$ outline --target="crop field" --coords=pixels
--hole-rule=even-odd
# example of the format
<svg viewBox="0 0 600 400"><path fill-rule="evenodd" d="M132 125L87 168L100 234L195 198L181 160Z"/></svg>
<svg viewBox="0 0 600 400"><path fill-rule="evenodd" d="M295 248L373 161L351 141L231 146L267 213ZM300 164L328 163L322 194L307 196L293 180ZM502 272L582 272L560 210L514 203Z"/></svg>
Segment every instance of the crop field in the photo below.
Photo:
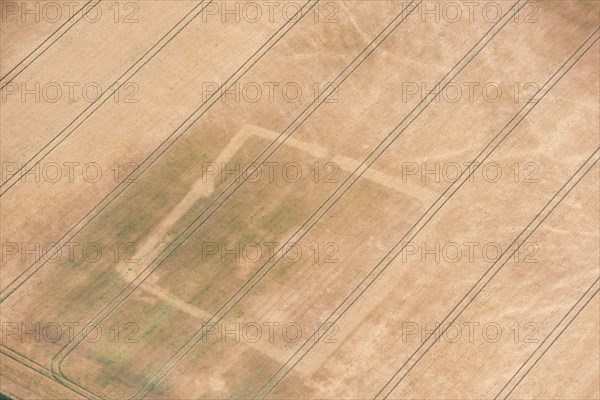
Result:
<svg viewBox="0 0 600 400"><path fill-rule="evenodd" d="M1 0L0 9L0 398L16 399L507 399L600 399L600 2L596 0L73 0Z"/></svg>

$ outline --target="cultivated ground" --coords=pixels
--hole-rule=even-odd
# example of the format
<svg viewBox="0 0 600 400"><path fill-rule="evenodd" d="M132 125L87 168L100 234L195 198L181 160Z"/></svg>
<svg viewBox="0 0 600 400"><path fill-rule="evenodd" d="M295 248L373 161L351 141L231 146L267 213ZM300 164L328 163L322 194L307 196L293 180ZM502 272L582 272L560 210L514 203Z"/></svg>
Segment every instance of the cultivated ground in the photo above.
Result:
<svg viewBox="0 0 600 400"><path fill-rule="evenodd" d="M211 399L236 398L323 399L389 398L394 399L600 399L600 3L594 0L498 1L303 0L267 1L231 0L51 1L0 1L0 242L0 393L18 399Z"/></svg>

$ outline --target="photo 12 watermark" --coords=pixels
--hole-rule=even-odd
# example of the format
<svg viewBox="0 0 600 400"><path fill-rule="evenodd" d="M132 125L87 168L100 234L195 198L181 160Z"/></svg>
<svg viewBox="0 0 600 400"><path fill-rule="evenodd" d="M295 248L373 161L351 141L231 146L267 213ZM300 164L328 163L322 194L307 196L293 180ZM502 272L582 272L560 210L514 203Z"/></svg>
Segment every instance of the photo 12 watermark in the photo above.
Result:
<svg viewBox="0 0 600 400"><path fill-rule="evenodd" d="M437 93L433 102L438 103L457 103L461 101L465 101L469 103L483 102L490 103L497 103L503 100L522 104L535 103L539 100L536 96L540 89L540 85L535 82L480 82L476 81L458 82L450 82L442 88L438 83L434 82L412 81L414 82L403 82L401 86L401 98L403 103L414 102L419 102Z"/></svg>
<svg viewBox="0 0 600 400"><path fill-rule="evenodd" d="M336 243L332 241L328 241L323 243L317 242L308 243L300 242L295 242L283 243L272 241L251 241L243 242L237 241L231 242L203 241L199 247L200 252L199 259L202 263L226 263L230 262L250 264L261 263L278 257L282 258L284 262L291 263L296 263L303 259L309 260L316 264L322 263L329 264L339 262L338 255L341 247Z"/></svg>
<svg viewBox="0 0 600 400"><path fill-rule="evenodd" d="M339 183L341 178L339 165L334 162L313 162L309 163L291 162L266 161L260 164L250 162L245 164L238 162L203 162L201 166L202 168L202 182L216 184L238 182L244 181L248 183L299 183L305 181L309 181L315 183L324 183L328 184Z"/></svg>
<svg viewBox="0 0 600 400"><path fill-rule="evenodd" d="M37 184L41 183L62 184L77 184L118 183L124 181L127 183L136 183L137 179L131 176L134 172L138 170L138 164L131 161L115 162L109 165L104 165L94 161L64 161L60 162L56 161L44 161L31 164L12 161L6 161L1 163L1 176L3 182L14 177L16 177L21 184Z"/></svg>
<svg viewBox="0 0 600 400"><path fill-rule="evenodd" d="M102 327L98 324L91 323L85 324L78 322L60 322L56 321L36 322L24 322L4 321L0 323L0 343L4 344L16 341L22 343L71 343L79 338L88 343L119 343L132 344L139 343L139 334L140 329L137 323L129 321L121 322L118 321L107 327Z"/></svg>
<svg viewBox="0 0 600 400"><path fill-rule="evenodd" d="M423 343L430 338L436 341L448 343L497 343L504 339L516 343L539 343L540 339L539 334L540 329L539 324L532 322L513 322L509 324L492 321L476 321L454 322L447 324L433 323L410 321L406 321L401 323L401 329L400 336L402 343L415 342Z"/></svg>
<svg viewBox="0 0 600 400"><path fill-rule="evenodd" d="M216 323L204 323L201 328L203 342L219 343L256 343L261 342L271 344L279 343L284 344L288 344L297 343L303 339L311 338L314 342L319 341L332 344L339 343L337 336L339 328L336 324L316 322L312 324L308 325L293 321L262 321L258 322L254 321L241 323L239 322L222 322Z"/></svg>
<svg viewBox="0 0 600 400"><path fill-rule="evenodd" d="M404 242L400 245L403 250L401 256L402 262L408 262L428 264L453 263L469 264L494 263L500 259L505 253L511 251L512 253L510 260L515 263L538 263L539 244L535 242L513 243L509 246L493 241L484 242L476 241L451 241L443 242L439 241L431 242L422 241L420 242Z"/></svg>
<svg viewBox="0 0 600 400"><path fill-rule="evenodd" d="M493 161L479 162L470 162L457 160L440 162L430 161L402 161L400 164L400 180L404 183L443 183L441 182L454 183L464 177L468 177L466 182L471 183L478 182L493 183L506 182L530 184L540 183L539 175L541 168L540 163L528 160L518 161L507 163Z"/></svg>
<svg viewBox="0 0 600 400"><path fill-rule="evenodd" d="M202 13L202 22L239 23L248 23L252 24L261 23L279 23L299 20L309 6L303 1L296 1L292 0L286 1L253 1L219 0L207 4ZM304 19L314 23L334 24L339 22L340 12L340 1L323 1L318 3L310 9Z"/></svg>
<svg viewBox="0 0 600 400"><path fill-rule="evenodd" d="M2 263L6 263L16 261L26 263L33 263L41 261L51 263L67 262L71 264L80 262L91 263L98 263L104 261L116 263L122 262L132 264L139 262L139 258L136 258L139 248L137 242L116 242L108 244L104 244L99 242L81 242L75 241L42 243L40 242L21 242L3 241L0 245Z"/></svg>
<svg viewBox="0 0 600 400"><path fill-rule="evenodd" d="M32 81L18 83L14 82L9 82L3 89L1 97L2 103L10 103L19 102L24 104L57 103L70 105L79 103L88 104L94 103L104 95L107 91L111 93L107 100L115 103L134 104L139 102L139 85L135 82L116 82L107 87L97 82L54 81L45 83Z"/></svg>
<svg viewBox="0 0 600 400"><path fill-rule="evenodd" d="M104 20L108 22L129 24L138 23L140 7L139 2L131 1L101 1L89 3L82 1L42 1L24 0L20 1L0 1L0 21L4 24L29 24L33 23L60 24L65 22L73 24L82 21L86 23L97 23Z"/></svg>
<svg viewBox="0 0 600 400"><path fill-rule="evenodd" d="M202 82L201 86L202 101L205 102L213 96L218 95L221 103L250 103L252 104L261 103L271 104L276 103L300 103L304 101L322 101L330 104L339 102L338 95L339 91L339 87L331 82L265 81L236 82L228 87L223 83L213 82Z"/></svg>
<svg viewBox="0 0 600 400"><path fill-rule="evenodd" d="M424 1L411 8L411 11L407 21L418 21L422 23L439 23L452 24L462 22L467 22L471 23L484 22L492 24L498 22L502 17L508 13L513 23L538 23L541 12L539 3L535 1L531 1L521 7L513 7L514 2L506 1L473 1L442 0L440 1ZM407 6L411 3L406 1L404 2Z"/></svg>

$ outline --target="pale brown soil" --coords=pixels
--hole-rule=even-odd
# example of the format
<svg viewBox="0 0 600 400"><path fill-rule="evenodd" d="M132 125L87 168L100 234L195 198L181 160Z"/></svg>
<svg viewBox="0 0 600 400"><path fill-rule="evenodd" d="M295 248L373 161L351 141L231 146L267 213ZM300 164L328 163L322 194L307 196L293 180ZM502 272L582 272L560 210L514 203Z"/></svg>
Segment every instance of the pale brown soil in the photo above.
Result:
<svg viewBox="0 0 600 400"><path fill-rule="evenodd" d="M64 15L56 22L2 19L0 38L1 101L0 110L2 181L0 203L2 255L0 274L0 393L19 399L105 398L192 399L251 398L312 399L463 399L520 398L600 399L600 323L599 308L600 248L600 96L600 3L594 1L482 2L469 18L465 2L426 1L396 27L407 0L297 2L307 14L299 20L286 20L278 9L270 19L266 4L247 1L145 0L134 2L135 23L124 23L126 2L100 1L104 15L98 22L68 22ZM120 101L88 101L78 92L54 102L10 93L15 88L66 82L93 83L106 90L118 78L134 85L118 91ZM223 169L241 171L256 161L263 175L248 180L221 173ZM264 14L253 23L246 14L221 18L224 9L245 11L258 3ZM94 163L103 173L95 182L82 178L81 166ZM59 240L60 260L35 257ZM81 248L92 244L103 249L99 260L82 257ZM11 171L25 162L38 173L11 177ZM63 165L62 179L55 183L46 175L53 165ZM497 22L483 18L482 8L507 14ZM297 259L280 249L288 242L302 249ZM205 90L226 83L229 91L211 96ZM254 258L238 250L257 245L263 250ZM89 323L102 332L96 339L81 330ZM141 166L135 182L124 179L134 166ZM462 7L463 17L451 21L455 5ZM54 340L48 337L57 325L64 334ZM252 89L262 87L262 98L252 101ZM73 260L64 241L76 243ZM12 4L33 6L45 3L26 0ZM70 182L65 164L76 165ZM522 7L518 18L511 18L512 7ZM303 95L288 99L299 86Z"/></svg>

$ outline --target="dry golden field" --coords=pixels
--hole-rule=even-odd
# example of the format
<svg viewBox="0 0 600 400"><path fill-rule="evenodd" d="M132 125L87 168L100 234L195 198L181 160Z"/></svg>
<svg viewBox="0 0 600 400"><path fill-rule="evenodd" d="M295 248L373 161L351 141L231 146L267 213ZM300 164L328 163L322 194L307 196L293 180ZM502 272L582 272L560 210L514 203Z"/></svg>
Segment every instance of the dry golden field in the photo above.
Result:
<svg viewBox="0 0 600 400"><path fill-rule="evenodd" d="M27 399L513 399L600 399L600 0L591 0L0 0L0 398Z"/></svg>

